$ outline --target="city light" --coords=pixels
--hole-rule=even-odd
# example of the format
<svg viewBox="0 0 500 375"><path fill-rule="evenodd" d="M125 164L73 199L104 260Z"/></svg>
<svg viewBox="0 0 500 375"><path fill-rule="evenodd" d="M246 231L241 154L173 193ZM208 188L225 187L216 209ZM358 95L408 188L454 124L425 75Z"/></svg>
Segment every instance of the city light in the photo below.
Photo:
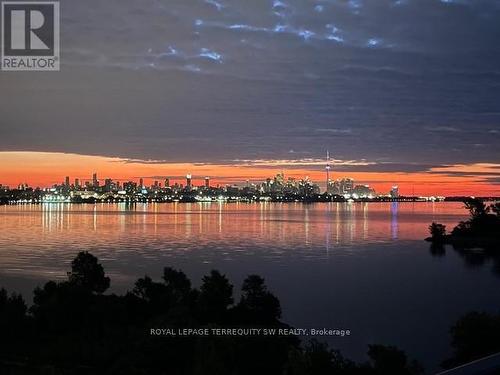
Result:
<svg viewBox="0 0 500 375"><path fill-rule="evenodd" d="M330 179L331 168L329 154L327 153L326 177L327 175L326 189L321 189L319 184L315 183L307 176L301 179L293 177L287 177L281 172L258 183L251 183L247 181L241 185L232 184L211 186L209 176L195 178L191 173L186 174L185 184L176 182L172 185L167 177L163 185L159 180L155 180L147 187L142 177L137 181L116 181L110 178L106 178L103 185L95 171L89 180L84 180L77 178L71 184L69 175L65 177L63 182L46 189L34 188L25 183L20 185L15 189L0 185L0 196L2 204L41 203L116 203L153 202L158 203L181 202L311 202L400 201L442 201L446 197L432 196L428 197L414 196L404 196L400 194L398 185L394 185L388 193L378 193L367 184L356 184L353 178L347 177L338 178L334 180Z"/></svg>

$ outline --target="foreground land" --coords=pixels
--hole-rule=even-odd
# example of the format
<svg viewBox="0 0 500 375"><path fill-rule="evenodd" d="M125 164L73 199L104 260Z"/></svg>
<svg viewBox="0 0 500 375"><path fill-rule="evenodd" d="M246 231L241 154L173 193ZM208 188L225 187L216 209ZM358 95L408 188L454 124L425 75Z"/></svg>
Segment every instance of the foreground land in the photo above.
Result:
<svg viewBox="0 0 500 375"><path fill-rule="evenodd" d="M124 295L104 294L111 282L96 258L87 252L81 252L73 261L67 280L62 282L49 282L34 291L33 305L28 309L22 296L0 290L0 372L10 374L215 374L253 374L318 375L329 374L352 375L399 375L424 374L423 370L418 363L409 359L403 351L391 346L369 345L366 363L355 363L318 341L303 342L295 335L298 331L282 322L280 301L267 288L263 279L256 275L250 275L244 280L239 301L233 299L233 286L224 275L215 270L203 278L200 289L193 288L190 281L182 271L165 268L161 282L156 282L147 276L138 279L132 290ZM451 330L454 356L443 363L446 368L473 360L500 350L500 316L474 313L460 320ZM285 334L263 335L251 334L259 330ZM235 333L220 335L216 332Z"/></svg>
<svg viewBox="0 0 500 375"><path fill-rule="evenodd" d="M442 246L448 244L452 245L458 249L468 249L479 248L494 252L498 254L500 251L500 203L495 203L488 206L480 199L469 199L464 201L465 208L470 211L470 217L467 221L462 221L455 226L451 233L447 233L446 226L438 223L432 223L429 227L431 236L425 239L430 242L435 246Z"/></svg>

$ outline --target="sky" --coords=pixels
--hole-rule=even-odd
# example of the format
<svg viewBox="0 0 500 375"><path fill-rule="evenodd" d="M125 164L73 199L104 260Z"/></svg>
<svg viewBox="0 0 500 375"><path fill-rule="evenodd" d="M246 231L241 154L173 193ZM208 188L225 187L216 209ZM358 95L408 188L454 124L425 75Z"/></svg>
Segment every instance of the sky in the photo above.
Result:
<svg viewBox="0 0 500 375"><path fill-rule="evenodd" d="M61 72L0 72L0 184L13 185L24 182L41 187L61 182L66 175L83 179L97 171L102 178L182 178L187 172L197 176L209 175L219 184L263 179L283 170L286 175L324 180L324 155L328 149L334 160L332 177L350 176L385 192L394 184L401 185L403 193L436 194L500 194L500 15L500 2L491 0L305 0L90 0L83 2L61 1Z"/></svg>

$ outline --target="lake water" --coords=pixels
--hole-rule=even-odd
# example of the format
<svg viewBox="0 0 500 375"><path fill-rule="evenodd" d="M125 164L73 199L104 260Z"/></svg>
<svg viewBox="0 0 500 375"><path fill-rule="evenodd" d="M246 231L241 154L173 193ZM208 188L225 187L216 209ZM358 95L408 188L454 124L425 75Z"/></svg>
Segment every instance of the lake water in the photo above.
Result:
<svg viewBox="0 0 500 375"><path fill-rule="evenodd" d="M0 206L0 286L23 293L30 302L32 288L48 280L65 279L70 263L79 250L87 250L99 257L112 281L112 291L120 293L132 288L133 282L145 273L159 280L164 266L182 268L198 286L202 276L215 268L226 274L238 290L245 275L256 273L264 276L269 287L281 300L285 321L298 328L342 328L351 330L352 336L326 339L331 345L353 359L364 361L368 343L396 345L424 364L427 370L436 370L440 361L450 354L448 328L460 316L471 310L500 311L500 279L492 261L469 262L452 248L446 248L446 255L433 256L423 238L427 237L427 227L434 220L450 227L468 216L461 203L399 203L243 204L200 203L196 204L139 204L131 206L116 204L80 205L61 204Z"/></svg>

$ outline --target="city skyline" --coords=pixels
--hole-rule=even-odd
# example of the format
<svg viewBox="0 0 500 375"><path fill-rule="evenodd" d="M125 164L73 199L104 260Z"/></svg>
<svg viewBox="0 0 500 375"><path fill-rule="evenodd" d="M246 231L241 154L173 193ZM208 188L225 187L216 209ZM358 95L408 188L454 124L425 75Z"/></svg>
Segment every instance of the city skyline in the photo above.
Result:
<svg viewBox="0 0 500 375"><path fill-rule="evenodd" d="M147 162L69 154L47 153L1 153L5 156L10 156L17 160L9 172L4 164L0 169L0 184L13 187L25 182L34 187L50 187L61 182L64 176L70 176L72 182L76 177L82 181L92 180L92 173L98 172L101 177L120 181L137 180L141 178L150 183L170 177L173 183L184 180L187 173L192 174L194 179L200 179L199 184L203 185L203 180L206 176L210 177L212 185L243 184L248 180L252 182L262 182L269 177L285 171L287 176L299 179L307 176L324 190L326 176L325 166L330 165L329 174L331 180L350 176L360 183L370 185L379 192L389 192L393 185L399 185L401 192L407 195L499 195L498 185L491 180L495 178L498 166L494 164L481 164L472 167L460 166L446 168L428 173L382 173L357 171L364 164L355 162L345 163L331 159L319 158L306 161L302 164L284 161L272 163L261 162L255 165L250 163L239 165L232 164L216 165L205 163L164 163L156 161Z"/></svg>

